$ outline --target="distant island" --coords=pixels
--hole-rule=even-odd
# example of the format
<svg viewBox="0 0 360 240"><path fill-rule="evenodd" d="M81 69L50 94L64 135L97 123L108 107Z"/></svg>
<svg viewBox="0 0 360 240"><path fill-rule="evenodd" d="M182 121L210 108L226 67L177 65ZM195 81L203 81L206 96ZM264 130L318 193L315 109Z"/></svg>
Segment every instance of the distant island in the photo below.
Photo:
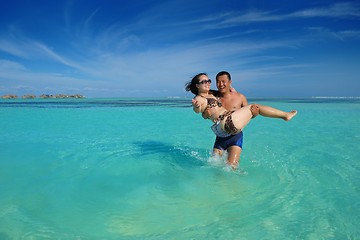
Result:
<svg viewBox="0 0 360 240"><path fill-rule="evenodd" d="M38 97L38 98L43 99L57 99L74 98L84 98L86 97L80 94L69 95L65 94L58 94L54 95L48 94L43 94ZM16 95L10 94L5 95L1 96L2 99L16 99L20 98ZM35 99L37 98L36 95L31 94L27 94L20 97L23 99Z"/></svg>

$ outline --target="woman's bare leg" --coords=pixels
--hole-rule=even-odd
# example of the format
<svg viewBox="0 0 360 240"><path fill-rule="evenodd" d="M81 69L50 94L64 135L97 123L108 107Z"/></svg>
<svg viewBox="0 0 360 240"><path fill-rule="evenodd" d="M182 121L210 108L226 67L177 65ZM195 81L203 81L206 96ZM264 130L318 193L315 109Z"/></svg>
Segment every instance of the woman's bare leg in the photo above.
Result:
<svg viewBox="0 0 360 240"><path fill-rule="evenodd" d="M251 119L253 115L251 111L250 112L251 105L247 105L247 106L241 108L236 110L236 111L231 114L231 119L234 126L235 127L236 127L238 131L235 133L231 133L234 134L241 132L244 127L248 124ZM221 122L223 123L222 128L224 129L225 120Z"/></svg>
<svg viewBox="0 0 360 240"><path fill-rule="evenodd" d="M239 133L249 122L252 118L256 116L255 112L259 112L259 114L265 117L276 118L280 118L286 121L288 121L292 119L297 113L296 109L289 112L286 112L267 106L255 104L251 104L237 110L233 113L231 115L232 122L234 126L234 127L238 128L236 133L231 133L234 134ZM222 128L225 129L225 120L220 124L222 124ZM257 110L251 109L255 107Z"/></svg>
<svg viewBox="0 0 360 240"><path fill-rule="evenodd" d="M284 121L288 121L291 120L297 113L296 109L289 112L285 112L281 110L273 108L268 106L262 105L258 105L259 107L259 114L265 117L276 118L280 118L286 120Z"/></svg>

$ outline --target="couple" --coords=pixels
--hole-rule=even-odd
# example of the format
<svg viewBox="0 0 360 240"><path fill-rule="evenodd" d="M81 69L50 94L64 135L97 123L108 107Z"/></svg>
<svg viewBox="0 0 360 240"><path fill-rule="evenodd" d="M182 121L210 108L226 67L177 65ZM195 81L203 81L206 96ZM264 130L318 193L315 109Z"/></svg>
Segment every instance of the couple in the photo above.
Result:
<svg viewBox="0 0 360 240"><path fill-rule="evenodd" d="M234 170L238 167L240 156L242 149L243 136L242 131L244 127L248 124L250 120L259 114L266 117L279 118L289 122L297 113L297 111L285 112L271 107L255 104L248 105L247 100L245 96L231 89L232 80L230 74L223 70L216 75L216 84L219 91L210 90L210 85L211 81L208 77L206 73L200 73L193 77L191 81L187 83L185 89L196 95L192 101L193 109L196 113L202 113L203 117L211 120L215 124L211 127L217 137L214 146L213 153L221 156L224 150L228 150L228 163Z"/></svg>

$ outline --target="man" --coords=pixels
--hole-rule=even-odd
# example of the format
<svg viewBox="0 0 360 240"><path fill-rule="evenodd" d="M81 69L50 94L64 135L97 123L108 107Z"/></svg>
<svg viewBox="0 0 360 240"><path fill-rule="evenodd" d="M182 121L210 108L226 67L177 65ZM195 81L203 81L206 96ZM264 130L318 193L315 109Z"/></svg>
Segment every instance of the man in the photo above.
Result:
<svg viewBox="0 0 360 240"><path fill-rule="evenodd" d="M242 94L235 91L231 86L232 83L231 76L228 72L224 71L220 71L216 76L216 84L220 94L219 98L224 108L225 108L229 111L239 109L249 104L248 103L246 97ZM238 166L240 161L240 155L242 151L243 136L243 132L239 133L228 137L216 137L213 149L213 154L221 156L226 149L228 153L227 161L230 166L235 170ZM211 114L211 109L203 113L203 117L206 118Z"/></svg>

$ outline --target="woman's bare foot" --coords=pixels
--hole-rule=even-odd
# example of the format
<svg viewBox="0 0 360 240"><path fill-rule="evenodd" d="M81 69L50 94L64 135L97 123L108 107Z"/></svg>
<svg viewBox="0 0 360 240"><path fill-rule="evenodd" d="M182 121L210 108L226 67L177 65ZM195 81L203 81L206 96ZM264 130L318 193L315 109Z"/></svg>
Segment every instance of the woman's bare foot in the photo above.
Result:
<svg viewBox="0 0 360 240"><path fill-rule="evenodd" d="M284 117L285 122L286 121L290 121L297 113L297 111L295 110L291 110L293 111L288 112L286 117Z"/></svg>

